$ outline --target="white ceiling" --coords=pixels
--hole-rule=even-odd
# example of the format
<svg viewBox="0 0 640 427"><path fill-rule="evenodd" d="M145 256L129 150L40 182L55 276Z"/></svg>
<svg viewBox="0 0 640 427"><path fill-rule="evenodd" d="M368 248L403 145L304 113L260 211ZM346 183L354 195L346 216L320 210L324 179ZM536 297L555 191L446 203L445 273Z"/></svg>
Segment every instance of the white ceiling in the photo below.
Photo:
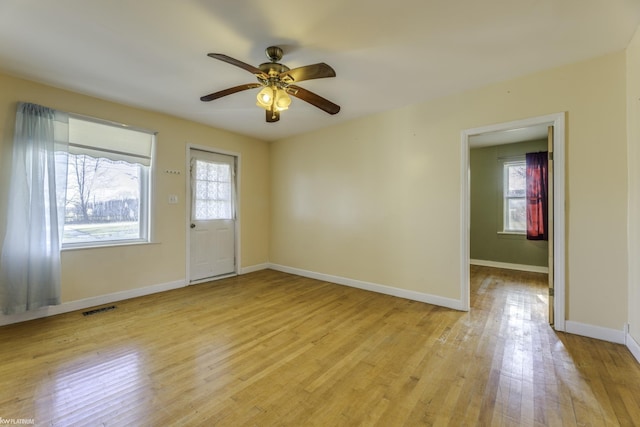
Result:
<svg viewBox="0 0 640 427"><path fill-rule="evenodd" d="M113 101L174 115L269 141L333 125L359 117L420 102L510 78L624 49L640 21L640 0L314 0L238 0L234 1L212 0L0 0L0 70L10 74ZM255 105L256 88L207 103L200 102L200 96L240 84L256 82L254 76L244 70L206 56L208 52L223 53L255 66L267 61L263 50L270 45L282 46L286 54L281 62L292 68L324 61L335 69L338 77L301 82L301 86L339 104L343 109L333 117L296 98L278 123L266 124L264 111Z"/></svg>

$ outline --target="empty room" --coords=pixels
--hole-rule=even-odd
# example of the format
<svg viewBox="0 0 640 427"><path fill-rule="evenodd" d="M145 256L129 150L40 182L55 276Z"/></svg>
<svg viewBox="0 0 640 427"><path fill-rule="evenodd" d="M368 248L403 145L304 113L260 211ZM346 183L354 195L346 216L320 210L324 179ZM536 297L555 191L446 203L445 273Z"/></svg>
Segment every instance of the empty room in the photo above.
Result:
<svg viewBox="0 0 640 427"><path fill-rule="evenodd" d="M0 425L363 426L463 425L592 426L636 425L640 416L640 0L585 2L576 0L504 1L297 2L219 1L4 1L0 12Z"/></svg>

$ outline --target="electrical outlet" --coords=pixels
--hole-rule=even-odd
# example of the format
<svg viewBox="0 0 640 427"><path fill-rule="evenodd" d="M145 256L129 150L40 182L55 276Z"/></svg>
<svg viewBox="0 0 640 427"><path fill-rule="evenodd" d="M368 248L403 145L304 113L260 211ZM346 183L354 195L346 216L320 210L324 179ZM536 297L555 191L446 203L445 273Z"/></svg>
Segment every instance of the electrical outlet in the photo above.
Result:
<svg viewBox="0 0 640 427"><path fill-rule="evenodd" d="M168 203L171 204L177 204L178 202L178 196L176 195L169 195L168 199Z"/></svg>

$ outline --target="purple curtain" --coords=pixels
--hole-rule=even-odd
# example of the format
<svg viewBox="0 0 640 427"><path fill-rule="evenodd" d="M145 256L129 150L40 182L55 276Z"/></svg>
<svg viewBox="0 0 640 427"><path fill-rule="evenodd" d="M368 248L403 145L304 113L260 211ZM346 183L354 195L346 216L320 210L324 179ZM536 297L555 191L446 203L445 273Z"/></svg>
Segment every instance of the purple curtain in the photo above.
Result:
<svg viewBox="0 0 640 427"><path fill-rule="evenodd" d="M527 204L527 239L532 240L548 240L548 152L531 153L526 153L526 184L527 190L526 194Z"/></svg>

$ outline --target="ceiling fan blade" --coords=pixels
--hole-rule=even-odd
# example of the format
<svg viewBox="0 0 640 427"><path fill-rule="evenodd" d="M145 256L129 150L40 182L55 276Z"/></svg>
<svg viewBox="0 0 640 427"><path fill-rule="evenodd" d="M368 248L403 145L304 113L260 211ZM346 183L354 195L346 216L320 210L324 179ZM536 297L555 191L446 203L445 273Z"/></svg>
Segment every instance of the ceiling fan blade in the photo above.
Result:
<svg viewBox="0 0 640 427"><path fill-rule="evenodd" d="M200 100L205 102L210 101L229 95L245 90L262 87L262 84L258 83L249 83L251 84L246 84L233 87L207 95L201 97Z"/></svg>
<svg viewBox="0 0 640 427"><path fill-rule="evenodd" d="M214 53L210 53L206 55L212 58L214 58L238 67L248 71L258 77L264 79L268 79L268 75L258 68L246 63L223 54Z"/></svg>
<svg viewBox="0 0 640 427"><path fill-rule="evenodd" d="M271 123L279 121L280 117L280 111L266 110L266 122Z"/></svg>
<svg viewBox="0 0 640 427"><path fill-rule="evenodd" d="M325 63L318 63L310 65L296 68L280 74L280 79L287 83L299 82L301 81L322 78L335 77L336 74L332 67L331 67Z"/></svg>
<svg viewBox="0 0 640 427"><path fill-rule="evenodd" d="M315 106L330 114L337 114L340 110L340 106L312 92L295 85L291 85L286 88L287 93L294 96Z"/></svg>

